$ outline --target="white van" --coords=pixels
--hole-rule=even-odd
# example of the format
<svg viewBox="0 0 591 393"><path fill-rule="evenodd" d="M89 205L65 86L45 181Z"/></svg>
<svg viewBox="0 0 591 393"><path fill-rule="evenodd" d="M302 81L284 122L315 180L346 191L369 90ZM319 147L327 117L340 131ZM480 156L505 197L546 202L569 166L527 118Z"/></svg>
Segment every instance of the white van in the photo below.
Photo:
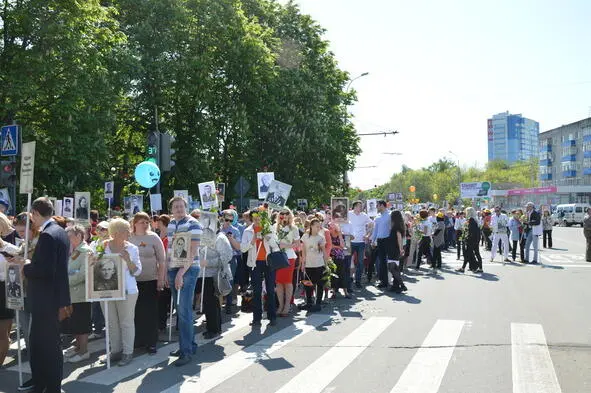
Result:
<svg viewBox="0 0 591 393"><path fill-rule="evenodd" d="M570 226L576 224L583 226L583 219L586 213L586 210L591 206L589 204L579 203L574 203L570 204L562 204L557 206L554 214L555 222L559 225L566 226Z"/></svg>

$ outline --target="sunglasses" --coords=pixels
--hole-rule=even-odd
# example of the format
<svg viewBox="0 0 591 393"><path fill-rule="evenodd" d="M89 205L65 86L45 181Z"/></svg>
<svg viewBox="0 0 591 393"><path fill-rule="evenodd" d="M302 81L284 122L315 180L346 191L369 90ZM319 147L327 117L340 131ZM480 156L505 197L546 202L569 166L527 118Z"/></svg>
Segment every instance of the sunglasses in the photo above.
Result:
<svg viewBox="0 0 591 393"><path fill-rule="evenodd" d="M234 219L226 218L223 220L226 222L232 222L233 220Z"/></svg>

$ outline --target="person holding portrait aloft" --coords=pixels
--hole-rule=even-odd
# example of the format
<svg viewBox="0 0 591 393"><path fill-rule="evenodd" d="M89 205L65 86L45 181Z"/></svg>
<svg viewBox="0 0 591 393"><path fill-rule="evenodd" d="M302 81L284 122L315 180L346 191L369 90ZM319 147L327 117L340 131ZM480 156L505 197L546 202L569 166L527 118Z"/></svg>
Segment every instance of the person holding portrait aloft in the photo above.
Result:
<svg viewBox="0 0 591 393"><path fill-rule="evenodd" d="M150 229L150 216L144 212L139 212L134 217L132 223L132 230L131 243L138 247L142 268L142 272L137 278L139 294L135 309L135 347L145 346L149 354L155 354L158 337L158 293L163 289L165 280L166 270L165 250L162 241L158 235Z"/></svg>
<svg viewBox="0 0 591 393"><path fill-rule="evenodd" d="M136 279L142 272L142 265L140 260L138 247L129 242L130 232L130 224L123 219L115 218L109 224L110 239L104 242L104 254L119 254L123 260L124 271L115 273L124 274L124 281L126 296L125 300L111 301L108 308L108 314L111 351L111 361L119 361L119 366L124 366L130 363L133 357L135 330L134 320L135 316L135 307L138 297L138 287ZM104 315L105 311L104 302L100 302Z"/></svg>
<svg viewBox="0 0 591 393"><path fill-rule="evenodd" d="M84 240L86 233L85 228L80 225L76 225L65 229L70 243L71 252L68 264L68 269L70 296L73 309L71 316L62 322L62 333L75 336L75 344L64 353L67 362L74 363L89 359L90 355L88 349L88 337L91 331L91 303L86 301L86 256L92 252L90 248Z"/></svg>

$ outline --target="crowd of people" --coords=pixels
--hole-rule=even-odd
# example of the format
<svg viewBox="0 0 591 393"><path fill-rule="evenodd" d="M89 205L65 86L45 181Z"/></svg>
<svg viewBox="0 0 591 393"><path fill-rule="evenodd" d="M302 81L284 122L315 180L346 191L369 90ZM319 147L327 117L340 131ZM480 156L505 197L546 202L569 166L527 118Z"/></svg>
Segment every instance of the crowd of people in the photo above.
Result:
<svg viewBox="0 0 591 393"><path fill-rule="evenodd" d="M63 362L78 363L89 359L88 341L104 336L104 312L108 312L111 361L123 366L133 361L134 351L143 347L148 354L156 354L159 335L167 326L171 301L175 308L179 347L169 355L177 357L174 366L190 364L197 348L194 329L195 312L205 314L205 337L214 339L222 333L222 312L233 316L239 310L252 312L252 328L261 326L265 311L270 326L300 310L321 312L324 297L352 297L366 285L375 283L378 288L398 293L408 291L403 277L408 268L420 269L424 257L431 269L442 269L442 253L455 248L457 259L463 258L463 266L456 270L463 273L466 267L476 273L482 272L481 245L491 252L491 261L500 252L504 261L516 261L519 246L521 262L535 264L538 260L538 238L543 235L545 247L552 247L552 226L548 224L546 211L542 216L529 202L524 210L514 210L509 215L499 207L478 212L472 206L462 211L427 208L414 215L409 211L392 210L384 200L377 201L378 216L372 219L364 211L362 201L355 201L347 215L322 209L306 212L284 208L273 211L265 206L240 214L232 208L218 213L219 223L214 243L204 251L201 242L204 228L211 228L210 222L203 226L205 212L195 210L188 214L187 200L175 196L168 204L169 215L152 216L140 211L128 219L118 217L100 221L98 211L91 212L91 223L87 226L52 215L53 207L47 197L33 201L31 213L20 213L13 221L0 212L0 264L19 264L25 281L24 310L18 312L33 375L19 390L60 391ZM115 289L118 275L123 275L125 298L111 301L107 310L104 302L88 302L86 272L108 254L118 254L123 261L123 271L117 271L112 264L104 263L97 270L100 280L94 283L96 291ZM0 366L6 358L15 313L5 306L5 285L11 285L10 278L4 277L4 266L0 266ZM171 268L172 240L179 233L188 233L190 244L184 265ZM276 269L268 257L274 253L282 253L287 261L285 266ZM232 281L226 295L220 287L220 274ZM297 288L303 288L304 301L296 305ZM62 352L62 337L71 338L71 346ZM31 223L28 238L26 232L27 214Z"/></svg>

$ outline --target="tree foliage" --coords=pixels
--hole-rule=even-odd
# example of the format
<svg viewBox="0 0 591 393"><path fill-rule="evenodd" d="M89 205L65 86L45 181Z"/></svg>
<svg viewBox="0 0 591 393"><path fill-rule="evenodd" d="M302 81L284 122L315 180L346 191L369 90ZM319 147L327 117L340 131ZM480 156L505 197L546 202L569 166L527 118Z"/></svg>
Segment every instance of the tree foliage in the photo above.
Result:
<svg viewBox="0 0 591 393"><path fill-rule="evenodd" d="M293 185L290 201L300 198L318 202L341 190L343 172L354 167L354 159L359 153L358 139L345 107L354 100L354 93L343 91L350 75L340 69L323 36L324 30L293 3L282 5L270 0L87 0L4 0L0 12L0 82L0 116L4 124L16 121L23 127L23 141L36 140L38 144L35 171L36 194L62 196L78 191L92 190L94 206L101 203L100 190L104 181L116 180L116 199L124 195L141 191L133 179L133 167L146 158L146 136L157 127L175 136L176 166L162 179L163 197L170 197L173 189L187 189L196 196L198 183L212 179L227 184L227 200L236 199L232 187L241 175L251 182L251 197L255 197L256 171L274 171L277 179Z"/></svg>
<svg viewBox="0 0 591 393"><path fill-rule="evenodd" d="M403 165L401 172L393 174L389 182L369 190L351 190L349 197L356 199L386 198L389 193L402 192L405 202L412 198L418 198L420 203L431 202L439 203L444 200L453 204L459 197L459 182L468 182L488 181L492 183L492 189L526 188L539 186L539 181L537 180L538 164L536 158L526 162L518 162L511 164L501 160L488 162L485 168L471 167L460 168L455 162L445 159L440 159L427 167L415 170ZM410 193L409 186L415 186L415 193ZM437 193L437 199L433 198Z"/></svg>

